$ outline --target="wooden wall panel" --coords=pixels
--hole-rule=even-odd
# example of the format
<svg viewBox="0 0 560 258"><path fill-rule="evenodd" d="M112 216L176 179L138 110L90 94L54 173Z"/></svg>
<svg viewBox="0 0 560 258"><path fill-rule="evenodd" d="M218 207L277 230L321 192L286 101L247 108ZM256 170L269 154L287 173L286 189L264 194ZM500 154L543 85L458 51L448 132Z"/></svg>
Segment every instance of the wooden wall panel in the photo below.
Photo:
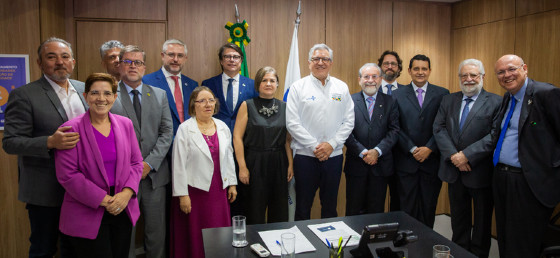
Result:
<svg viewBox="0 0 560 258"><path fill-rule="evenodd" d="M167 2L166 0L121 0L117 1L107 0L91 0L87 1L75 0L73 2L74 17L87 18L101 18L122 19L145 20L166 20Z"/></svg>
<svg viewBox="0 0 560 258"><path fill-rule="evenodd" d="M521 16L552 10L560 9L560 1L556 0L516 0L516 14L518 17Z"/></svg>
<svg viewBox="0 0 560 258"><path fill-rule="evenodd" d="M337 17L326 20L326 43L333 49L334 57L334 62L330 74L347 83L352 94L362 90L358 83L358 71L364 63L377 63L377 60L383 51L393 48L392 43L392 2L384 1L357 0L350 4L344 1L332 0L328 0L326 8L326 17ZM368 6L368 15L355 15L363 12L364 6Z"/></svg>
<svg viewBox="0 0 560 258"><path fill-rule="evenodd" d="M501 96L505 92L498 84L494 71L494 65L497 59L506 54L510 53L514 53L514 43L513 36L515 33L515 19L506 20L453 30L451 38L451 62L450 67L451 83L449 88L451 92L460 91L458 75L457 77L459 63L464 60L470 58L481 60L485 68L486 75L484 81L484 86L485 90L495 93Z"/></svg>
<svg viewBox="0 0 560 258"><path fill-rule="evenodd" d="M452 28L458 28L475 25L512 18L515 16L515 0L470 0L454 3L452 9Z"/></svg>
<svg viewBox="0 0 560 258"><path fill-rule="evenodd" d="M515 37L515 53L523 58L529 69L529 76L535 80L548 82L560 87L560 74L558 71L558 61L560 57L560 45L557 43L560 42L560 9L555 11L547 12L521 17L516 20L516 28L515 35L524 35Z"/></svg>
<svg viewBox="0 0 560 258"><path fill-rule="evenodd" d="M408 2L394 2L393 35L393 49L398 52L403 62L403 71L397 81L402 84L409 84L411 80L408 71L409 62L412 57L417 54L423 54L429 57L431 61L431 74L428 82L444 87L448 89L451 71L449 64L450 50L450 33L451 7L448 5L428 3Z"/></svg>
<svg viewBox="0 0 560 258"><path fill-rule="evenodd" d="M166 37L166 24L162 22L145 23L139 22L114 22L92 21L76 21L76 28L77 42L74 49L76 56L76 65L78 72L77 76L78 80L84 81L91 73L98 72L105 72L101 65L101 58L99 52L99 48L101 44L109 40L118 40L122 42L126 45L130 44L137 45L146 52L146 74L161 68L161 47Z"/></svg>
<svg viewBox="0 0 560 258"><path fill-rule="evenodd" d="M61 38L66 40L65 16L65 0L39 0L40 8L41 42L53 36Z"/></svg>

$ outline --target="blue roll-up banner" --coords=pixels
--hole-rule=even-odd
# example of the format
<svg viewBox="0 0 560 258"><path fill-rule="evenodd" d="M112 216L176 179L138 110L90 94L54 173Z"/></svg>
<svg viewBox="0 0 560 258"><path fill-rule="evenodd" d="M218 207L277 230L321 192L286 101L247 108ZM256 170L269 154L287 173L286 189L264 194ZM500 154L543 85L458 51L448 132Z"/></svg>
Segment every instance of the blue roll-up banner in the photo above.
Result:
<svg viewBox="0 0 560 258"><path fill-rule="evenodd" d="M22 86L30 82L29 61L29 55L5 54L0 54L0 130L4 130L5 118L5 113L4 113L10 92L16 88Z"/></svg>

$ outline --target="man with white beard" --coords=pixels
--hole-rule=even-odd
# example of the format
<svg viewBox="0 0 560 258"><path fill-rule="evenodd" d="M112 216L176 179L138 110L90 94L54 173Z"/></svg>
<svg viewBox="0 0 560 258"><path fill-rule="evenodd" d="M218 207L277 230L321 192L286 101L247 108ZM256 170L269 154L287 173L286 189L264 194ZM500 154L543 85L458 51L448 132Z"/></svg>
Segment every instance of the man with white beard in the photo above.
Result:
<svg viewBox="0 0 560 258"><path fill-rule="evenodd" d="M461 62L459 66L460 91L443 97L433 127L435 139L441 154L439 177L442 181L448 182L451 213L451 221L453 233L452 240L478 257L489 257L493 202L491 185L493 168L492 159L492 153L494 149L491 136L492 124L498 118L501 101L501 97L495 94L487 92L483 89L484 69L482 62L475 59L468 59ZM472 219L471 202L474 206L474 225L471 224Z"/></svg>
<svg viewBox="0 0 560 258"><path fill-rule="evenodd" d="M351 95L354 103L355 123L353 130L345 144L347 148L345 168L346 184L346 216L369 213L383 213L384 209L388 179L394 173L392 149L398 140L399 124L399 115L396 103L393 98L379 91L381 84L381 70L379 66L373 63L367 63L360 68L358 78L362 91Z"/></svg>

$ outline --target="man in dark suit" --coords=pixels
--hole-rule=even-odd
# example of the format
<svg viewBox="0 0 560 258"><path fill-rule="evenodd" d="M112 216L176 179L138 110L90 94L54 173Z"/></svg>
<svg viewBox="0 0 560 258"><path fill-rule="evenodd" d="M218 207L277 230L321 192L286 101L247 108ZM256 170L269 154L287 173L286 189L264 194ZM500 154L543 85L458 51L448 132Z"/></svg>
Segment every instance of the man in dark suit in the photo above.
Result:
<svg viewBox="0 0 560 258"><path fill-rule="evenodd" d="M128 45L121 50L119 67L121 78L117 92L118 96L110 112L131 118L142 154L144 167L137 196L141 213L144 218L144 244L147 257L165 257L166 219L166 186L170 181L170 171L168 161L166 157L172 141L173 133L173 127L166 94L164 90L142 83L142 77L145 71L145 54L139 47ZM130 257L135 257L134 249L135 241L135 227L132 232Z"/></svg>
<svg viewBox="0 0 560 258"><path fill-rule="evenodd" d="M198 86L197 82L182 74L181 72L187 59L187 49L186 44L179 40L175 39L171 39L164 42L161 54L163 64L162 68L154 72L143 77L143 82L158 88L162 89L166 92L173 121L173 135L175 135L178 127L182 122L190 117L188 114L188 102L191 92Z"/></svg>
<svg viewBox="0 0 560 258"><path fill-rule="evenodd" d="M220 108L218 113L214 116L227 124L231 132L233 132L235 121L240 106L243 101L259 96L254 87L254 80L246 77L239 74L244 57L245 58L240 48L236 45L232 43L227 43L221 47L218 54L223 73L203 81L202 85L206 86L212 90L220 102Z"/></svg>
<svg viewBox="0 0 560 258"><path fill-rule="evenodd" d="M441 154L441 160L439 172L439 179L448 182L449 196L451 212L451 224L453 232L452 240L479 257L488 257L491 241L492 210L493 206L491 183L493 171L492 154L494 147L491 136L492 125L498 116L501 99L498 95L487 92L482 88L485 71L481 61L474 59L468 59L461 62L459 66L460 91L443 97L440 107L434 122L434 137ZM473 219L471 206L474 206L474 224Z"/></svg>
<svg viewBox="0 0 560 258"><path fill-rule="evenodd" d="M527 75L527 66L520 57L513 55L506 55L497 60L495 70L500 86L506 90L501 106L499 116L494 125L493 139L496 143L493 160L495 166L493 186L498 243L501 257L539 257L542 238L553 210L560 201L560 139L560 103L560 89L550 84L531 80Z"/></svg>
<svg viewBox="0 0 560 258"><path fill-rule="evenodd" d="M57 180L55 173L55 167L53 149L72 149L80 139L78 133L65 133L70 127L58 127L63 123L87 111L87 105L83 98L84 86L82 82L68 79L72 74L75 63L70 43L58 38L48 38L38 49L38 58L37 62L43 74L40 79L15 89L10 93L6 108L3 147L7 153L18 155L19 186L18 200L26 203L31 229L29 257L53 257L57 250L57 244L59 237L59 226L60 208L63 200L64 190ZM61 236L61 257L75 257L67 237Z"/></svg>
<svg viewBox="0 0 560 258"><path fill-rule="evenodd" d="M399 114L395 101L389 96L377 91L381 85L381 69L376 64L368 63L359 68L359 81L362 91L352 95L354 105L355 121L353 130L345 144L347 148L345 168L346 182L346 216L368 213L384 213L384 208L388 178L393 172L393 162L392 149L398 139L399 124L398 119Z"/></svg>
<svg viewBox="0 0 560 258"><path fill-rule="evenodd" d="M429 83L428 79L431 71L429 58L424 55L416 55L410 61L408 71L412 79L411 83L392 93L398 105L400 126L398 145L394 148L396 172L398 177L398 187L400 199L401 209L431 228L434 224L437 202L441 186L441 181L437 175L439 164L439 153L433 135L433 123L443 96L450 94L447 89Z"/></svg>
<svg viewBox="0 0 560 258"><path fill-rule="evenodd" d="M396 81L400 75L402 70L402 61L397 52L388 50L385 50L378 60L378 65L382 71L382 78L381 89L383 93L391 96L393 91L398 89L404 86ZM390 203L389 207L390 211L396 211L400 210L400 199L398 194L397 183L397 175L392 171L388 179L389 190L390 198Z"/></svg>

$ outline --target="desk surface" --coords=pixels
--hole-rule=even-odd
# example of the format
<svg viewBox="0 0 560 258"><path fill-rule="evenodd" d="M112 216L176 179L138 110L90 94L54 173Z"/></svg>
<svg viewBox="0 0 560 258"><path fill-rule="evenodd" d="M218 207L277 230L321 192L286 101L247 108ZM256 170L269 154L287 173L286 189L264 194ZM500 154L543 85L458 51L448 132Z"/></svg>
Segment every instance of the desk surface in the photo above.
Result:
<svg viewBox="0 0 560 258"><path fill-rule="evenodd" d="M357 232L361 233L364 226L368 225L395 222L399 222L401 230L412 230L418 237L418 241L407 245L410 258L423 258L432 257L432 246L436 244L445 244L451 248L451 253L456 258L475 258L475 256L421 223L402 211L386 213L352 216L313 220L252 225L247 225L247 240L249 244L260 243L266 248L258 233L260 231L279 229L286 229L297 225L300 230L318 251L296 254L296 257L328 257L328 249L323 243L306 225L338 221L342 221ZM232 238L232 231L231 227L223 227L219 228L203 229L204 249L207 258L226 257L258 257L248 246L243 248L235 248L231 246ZM349 251L355 247L347 247L345 250L345 257L352 257Z"/></svg>

